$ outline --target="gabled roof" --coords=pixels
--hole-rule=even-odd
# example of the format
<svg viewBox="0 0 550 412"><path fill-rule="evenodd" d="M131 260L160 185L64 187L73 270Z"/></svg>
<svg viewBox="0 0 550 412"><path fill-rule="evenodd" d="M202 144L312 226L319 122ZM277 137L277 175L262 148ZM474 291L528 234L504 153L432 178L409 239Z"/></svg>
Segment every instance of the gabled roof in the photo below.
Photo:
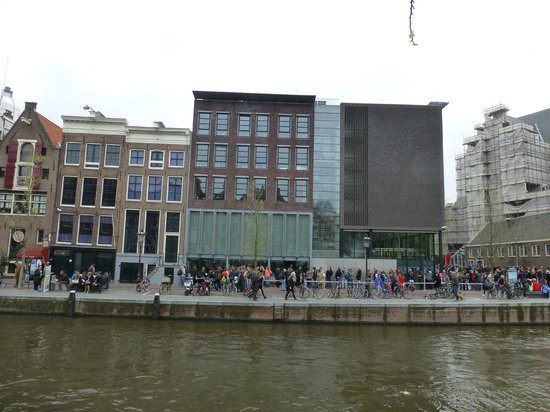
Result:
<svg viewBox="0 0 550 412"><path fill-rule="evenodd" d="M517 218L499 221L492 224L492 244L505 244L522 243L526 242L550 239L550 212L529 215ZM489 245L491 242L491 226L488 222L476 237L469 242L468 246L474 246Z"/></svg>
<svg viewBox="0 0 550 412"><path fill-rule="evenodd" d="M54 123L39 113L35 112L47 135L53 147L58 147L61 145L62 137L63 132L61 127L58 126Z"/></svg>

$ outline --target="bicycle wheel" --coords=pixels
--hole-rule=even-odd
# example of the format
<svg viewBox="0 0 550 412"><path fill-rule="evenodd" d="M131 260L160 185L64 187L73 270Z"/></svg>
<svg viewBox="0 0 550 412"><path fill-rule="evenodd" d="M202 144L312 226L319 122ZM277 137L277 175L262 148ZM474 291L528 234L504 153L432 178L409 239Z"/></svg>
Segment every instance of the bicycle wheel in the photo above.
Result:
<svg viewBox="0 0 550 412"><path fill-rule="evenodd" d="M402 297L406 299L408 299L412 298L412 291L410 287L404 287L403 291L402 292Z"/></svg>
<svg viewBox="0 0 550 412"><path fill-rule="evenodd" d="M324 289L318 287L313 290L313 294L314 298L318 299L322 299L324 296Z"/></svg>
<svg viewBox="0 0 550 412"><path fill-rule="evenodd" d="M352 296L353 298L358 299L363 297L365 289L363 288L365 287L356 287L353 289Z"/></svg>
<svg viewBox="0 0 550 412"><path fill-rule="evenodd" d="M379 286L376 286L372 292L372 296L376 299L380 299L383 298L385 294L383 289Z"/></svg>
<svg viewBox="0 0 550 412"><path fill-rule="evenodd" d="M135 288L135 290L137 293L141 293L142 289L142 287L141 283L138 283Z"/></svg>
<svg viewBox="0 0 550 412"><path fill-rule="evenodd" d="M300 298L305 299L309 298L310 292L308 288L306 287L304 288L300 288Z"/></svg>
<svg viewBox="0 0 550 412"><path fill-rule="evenodd" d="M506 291L505 289L499 289L497 293L497 297L499 300L503 300L506 299L507 296Z"/></svg>

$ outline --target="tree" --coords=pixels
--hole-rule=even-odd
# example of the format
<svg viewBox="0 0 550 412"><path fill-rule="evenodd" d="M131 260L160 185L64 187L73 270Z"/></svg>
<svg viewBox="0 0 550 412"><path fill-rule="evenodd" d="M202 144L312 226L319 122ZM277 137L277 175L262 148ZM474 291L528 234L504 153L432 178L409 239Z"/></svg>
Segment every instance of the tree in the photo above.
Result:
<svg viewBox="0 0 550 412"><path fill-rule="evenodd" d="M266 249L268 241L268 215L264 212L266 195L265 186L256 186L254 181L253 184L249 185L247 199L251 201L252 209L250 213L246 213L244 224L245 230L244 232L245 240L244 244L245 248L245 253L251 255L253 262L253 267L257 266L259 257L267 253Z"/></svg>

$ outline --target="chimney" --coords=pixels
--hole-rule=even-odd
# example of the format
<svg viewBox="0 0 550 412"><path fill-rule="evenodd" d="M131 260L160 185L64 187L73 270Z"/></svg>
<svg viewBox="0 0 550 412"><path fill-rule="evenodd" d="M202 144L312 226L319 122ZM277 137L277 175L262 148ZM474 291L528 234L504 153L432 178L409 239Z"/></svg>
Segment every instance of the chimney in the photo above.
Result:
<svg viewBox="0 0 550 412"><path fill-rule="evenodd" d="M155 126L155 127L160 128L165 128L165 126L163 122L161 121L156 121L154 122Z"/></svg>
<svg viewBox="0 0 550 412"><path fill-rule="evenodd" d="M35 111L37 106L37 103L35 102L25 102L25 111L29 110L30 111Z"/></svg>

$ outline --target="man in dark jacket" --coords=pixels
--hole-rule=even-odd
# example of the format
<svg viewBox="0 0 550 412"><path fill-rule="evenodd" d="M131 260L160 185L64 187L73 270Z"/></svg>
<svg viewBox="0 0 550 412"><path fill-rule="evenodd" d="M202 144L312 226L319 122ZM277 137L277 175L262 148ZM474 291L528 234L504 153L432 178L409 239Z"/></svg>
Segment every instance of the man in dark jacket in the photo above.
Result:
<svg viewBox="0 0 550 412"><path fill-rule="evenodd" d="M37 291L38 291L42 278L42 274L40 269L37 267L34 272L33 275L33 280L34 290Z"/></svg>

